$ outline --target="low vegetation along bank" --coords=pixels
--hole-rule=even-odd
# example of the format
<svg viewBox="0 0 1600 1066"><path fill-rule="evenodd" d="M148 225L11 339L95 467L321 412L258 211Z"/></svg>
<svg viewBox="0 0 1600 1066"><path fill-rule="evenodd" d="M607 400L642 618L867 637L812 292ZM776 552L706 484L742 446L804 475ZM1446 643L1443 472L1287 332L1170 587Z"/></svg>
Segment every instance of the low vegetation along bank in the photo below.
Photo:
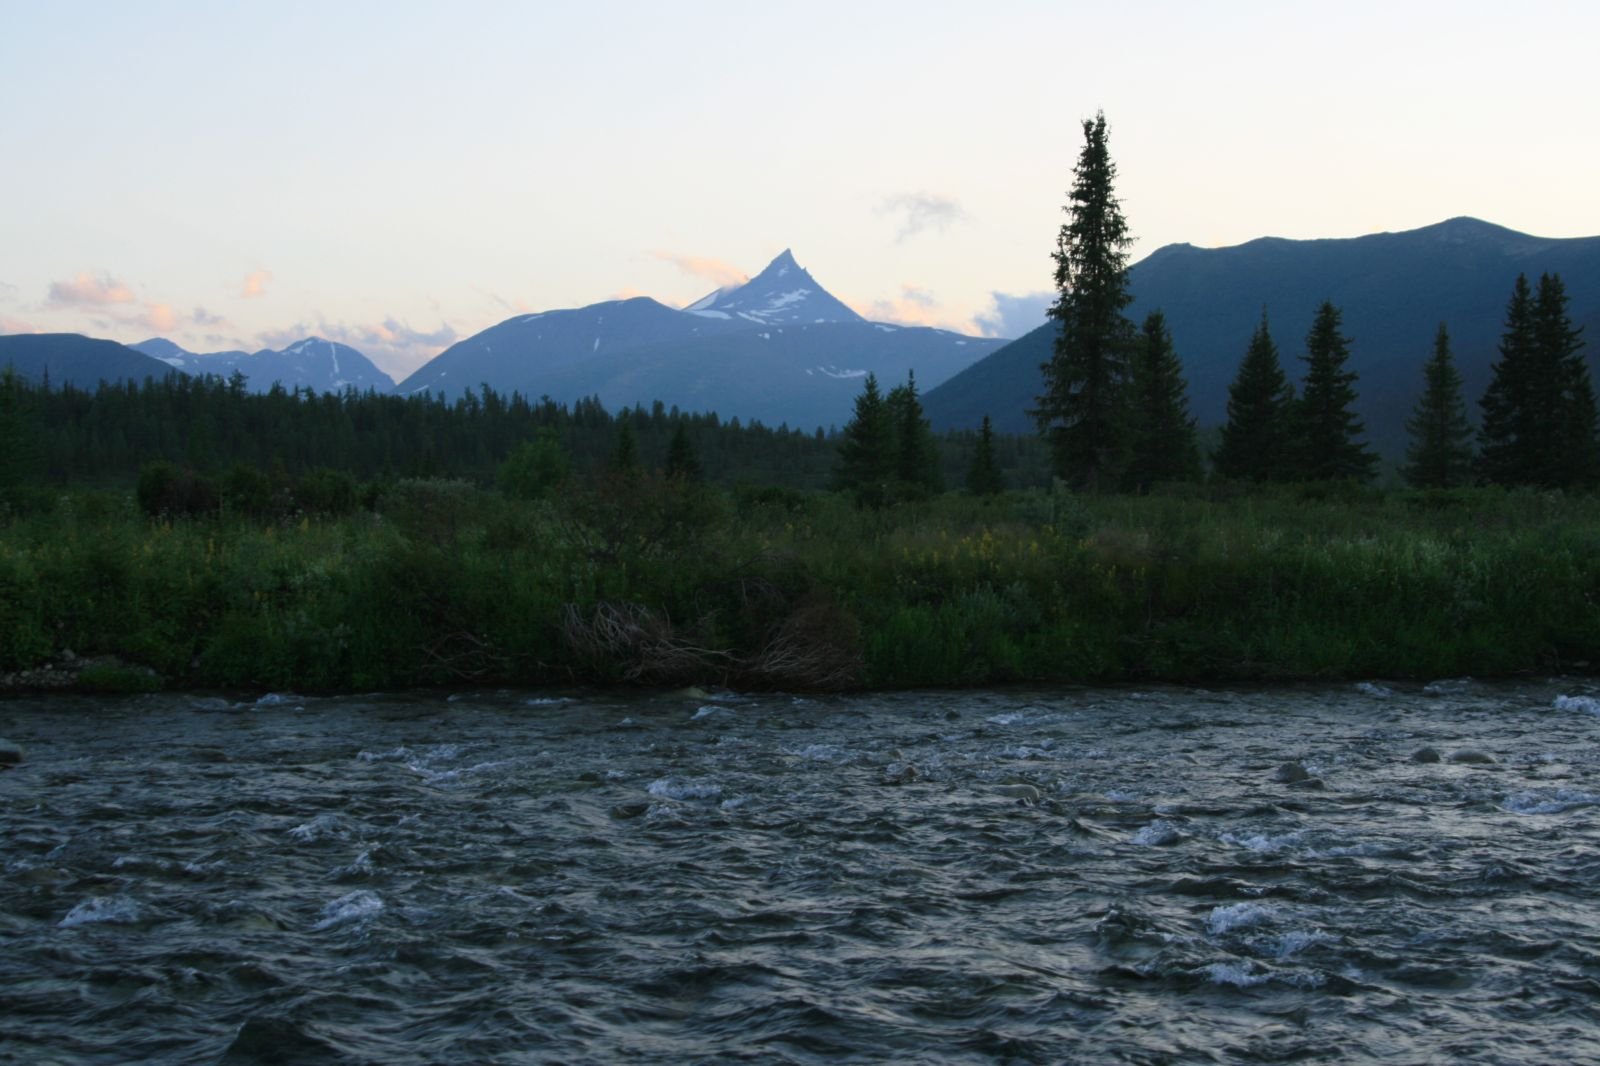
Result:
<svg viewBox="0 0 1600 1066"><path fill-rule="evenodd" d="M402 481L346 497L321 515L145 517L129 492L68 492L0 524L0 671L14 686L65 672L82 688L253 687L331 690L431 685L712 684L792 690L1059 681L1481 676L1588 669L1600 646L1600 504L1593 498L1508 490L1382 494L1355 489L1287 488L1236 495L1224 486L1169 496L1089 498L1037 490L982 499L952 494L881 510L859 509L844 496L777 490L731 492L648 475L611 475L556 499L520 500L455 481Z"/></svg>

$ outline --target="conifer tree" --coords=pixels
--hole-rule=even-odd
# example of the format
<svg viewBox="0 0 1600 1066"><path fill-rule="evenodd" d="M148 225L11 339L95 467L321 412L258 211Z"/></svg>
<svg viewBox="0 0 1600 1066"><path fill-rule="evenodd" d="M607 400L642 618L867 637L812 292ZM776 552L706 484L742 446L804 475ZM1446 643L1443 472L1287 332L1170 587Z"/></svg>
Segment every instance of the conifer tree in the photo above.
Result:
<svg viewBox="0 0 1600 1066"><path fill-rule="evenodd" d="M1060 229L1054 258L1057 298L1048 315L1060 325L1052 358L1042 366L1045 390L1032 413L1042 433L1051 441L1056 474L1073 485L1093 490L1112 487L1123 450L1122 412L1133 326L1122 313L1132 299L1128 289L1128 249L1133 241L1113 190L1116 169L1108 153L1106 119L1100 112L1093 121L1083 121L1084 142L1066 209L1069 219Z"/></svg>
<svg viewBox="0 0 1600 1066"><path fill-rule="evenodd" d="M630 412L622 411L616 419L617 428L612 451L608 459L608 467L613 473L626 477L635 476L639 471L639 460L636 441Z"/></svg>
<svg viewBox="0 0 1600 1066"><path fill-rule="evenodd" d="M1128 415L1129 455L1123 483L1133 491L1146 492L1155 482L1197 480L1201 470L1194 420L1188 414L1187 390L1182 368L1162 313L1158 310L1147 315L1131 366Z"/></svg>
<svg viewBox="0 0 1600 1066"><path fill-rule="evenodd" d="M1469 483L1472 465L1471 432L1461 395L1461 378L1453 363L1447 327L1441 322L1435 339L1433 353L1424 368L1424 391L1407 423L1410 439L1404 475L1409 485L1418 488L1453 488Z"/></svg>
<svg viewBox="0 0 1600 1066"><path fill-rule="evenodd" d="M1559 275L1541 275L1534 306L1534 338L1541 365L1553 368L1561 387L1557 428L1547 484L1562 487L1592 486L1600 477L1600 443L1597 439L1596 402L1587 365L1582 355L1584 345L1580 329L1573 328L1568 314L1568 298Z"/></svg>
<svg viewBox="0 0 1600 1066"><path fill-rule="evenodd" d="M1544 306L1540 308L1525 275L1519 275L1514 285L1499 347L1501 358L1493 365L1491 382L1480 402L1483 410L1478 467L1480 479L1494 484L1555 486L1563 483L1563 438L1572 420L1580 417L1581 401L1569 405L1567 398L1576 376L1560 357L1561 344L1554 340L1560 316L1555 314L1557 305L1564 305L1564 294L1549 285L1548 275L1540 280Z"/></svg>
<svg viewBox="0 0 1600 1066"><path fill-rule="evenodd" d="M688 482L699 482L702 477L702 469L688 435L686 421L680 418L676 422L673 435L669 444L665 469L666 475L670 478L675 478Z"/></svg>
<svg viewBox="0 0 1600 1066"><path fill-rule="evenodd" d="M1310 481L1347 480L1370 481L1377 459L1359 439L1364 427L1351 410L1357 396L1354 387L1358 375L1345 369L1349 353L1349 340L1340 333L1342 312L1330 302L1322 302L1307 338L1306 370L1301 397L1296 406L1294 423L1293 462L1296 476Z"/></svg>
<svg viewBox="0 0 1600 1066"><path fill-rule="evenodd" d="M23 382L9 364L0 374L0 494L24 485L37 475L41 454L38 429L32 419Z"/></svg>
<svg viewBox="0 0 1600 1066"><path fill-rule="evenodd" d="M869 373L865 380L863 392L856 398L853 417L843 430L834 478L835 490L853 493L859 502L879 506L887 500L890 484L896 472L895 429L890 410L879 391L875 375Z"/></svg>
<svg viewBox="0 0 1600 1066"><path fill-rule="evenodd" d="M995 456L993 433L989 415L984 414L974 454L967 473L966 486L971 494L979 496L996 495L1004 491L1004 481Z"/></svg>
<svg viewBox="0 0 1600 1066"><path fill-rule="evenodd" d="M1259 482L1288 479L1291 474L1289 451L1293 393L1280 364L1277 348L1271 337L1265 311L1253 336L1234 382L1229 386L1228 423L1223 427L1221 445L1213 457L1216 473L1223 478Z"/></svg>
<svg viewBox="0 0 1600 1066"><path fill-rule="evenodd" d="M893 424L895 477L904 488L919 493L936 493L942 490L942 479L938 463L938 456L931 429L919 400L914 375L911 371L906 384L891 389L885 401Z"/></svg>
<svg viewBox="0 0 1600 1066"><path fill-rule="evenodd" d="M1530 466L1528 454L1535 431L1530 423L1535 355L1532 295L1525 275L1518 275L1508 307L1499 348L1500 359L1491 366L1492 379L1480 402L1483 414L1479 432L1478 475L1484 481L1495 484L1515 484L1525 479Z"/></svg>

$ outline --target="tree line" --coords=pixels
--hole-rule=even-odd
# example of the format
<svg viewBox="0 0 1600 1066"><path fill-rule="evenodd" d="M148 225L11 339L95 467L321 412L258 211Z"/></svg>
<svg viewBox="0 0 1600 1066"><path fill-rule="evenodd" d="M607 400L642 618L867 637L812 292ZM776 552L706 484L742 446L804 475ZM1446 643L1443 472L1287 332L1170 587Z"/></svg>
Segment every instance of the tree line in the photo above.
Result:
<svg viewBox="0 0 1600 1066"><path fill-rule="evenodd" d="M1055 251L1057 299L1048 313L1060 327L1051 359L1041 366L1044 387L1031 413L1051 451L1055 475L1085 491L1146 491L1156 482L1195 480L1201 476L1200 452L1180 363L1160 311L1152 312L1138 328L1128 318L1130 233L1114 191L1116 169L1108 150L1104 113L1083 123L1084 139ZM1491 383L1480 401L1482 420L1475 433L1468 419L1444 324L1423 370L1424 389L1408 424L1409 444L1403 475L1413 487L1442 488L1474 483L1580 489L1600 483L1600 451L1593 389L1560 275L1545 274L1533 289L1524 275L1515 281ZM1210 457L1216 477L1249 482L1371 480L1378 460L1362 439L1364 426L1353 412L1358 376L1347 367L1350 340L1341 333L1341 309L1324 301L1306 338L1302 386L1298 396L1283 369L1264 310L1232 383L1220 443Z"/></svg>
<svg viewBox="0 0 1600 1066"><path fill-rule="evenodd" d="M458 478L489 486L504 476L506 462L517 457L519 484L550 477L551 463L582 476L610 465L625 432L636 464L644 470L690 470L712 483L762 485L798 490L824 490L832 487L843 434L721 419L716 413L685 413L658 403L610 412L593 396L570 404L483 389L448 401L426 393L407 396L349 391L339 394L276 387L265 393L251 393L239 379L174 375L142 382L103 383L94 389L32 382L0 367L0 492L54 484L129 486L150 463L167 463L178 485L207 480L261 486L248 472L264 475L279 494L315 470L335 470L359 481L405 478ZM929 489L960 480L981 438L971 431L931 434L924 419L902 467ZM1018 435L986 443L991 460L1017 486L1047 482L1049 461L1040 441ZM890 394L904 432L903 387ZM909 400L921 418L913 384Z"/></svg>

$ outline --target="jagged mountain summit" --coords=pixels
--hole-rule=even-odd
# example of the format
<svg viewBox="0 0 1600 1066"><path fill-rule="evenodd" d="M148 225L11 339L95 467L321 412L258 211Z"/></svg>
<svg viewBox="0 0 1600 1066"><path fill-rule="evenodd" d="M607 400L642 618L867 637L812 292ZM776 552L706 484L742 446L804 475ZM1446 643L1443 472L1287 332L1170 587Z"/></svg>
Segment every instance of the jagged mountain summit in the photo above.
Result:
<svg viewBox="0 0 1600 1066"><path fill-rule="evenodd" d="M645 297L516 316L455 344L396 386L398 392L458 396L485 384L499 392L569 402L596 395L609 408L658 402L681 409L806 428L845 424L864 377L873 372L889 387L914 372L921 388L929 388L1005 343L941 330L869 322L830 294L786 250L748 282L719 289L680 311Z"/></svg>
<svg viewBox="0 0 1600 1066"><path fill-rule="evenodd" d="M786 324L845 322L863 323L863 318L823 289L804 268L797 264L790 250L786 249L757 276L744 283L716 290L683 310L699 317L726 320L736 317L759 326Z"/></svg>
<svg viewBox="0 0 1600 1066"><path fill-rule="evenodd" d="M130 347L191 374L211 374L227 378L236 370L245 375L248 391L265 393L276 384L286 389L308 388L316 392L341 392L346 389L388 391L394 387L393 379L374 365L357 348L316 337L308 337L279 350L265 349L252 353L236 350L194 354L163 338L152 338Z"/></svg>
<svg viewBox="0 0 1600 1066"><path fill-rule="evenodd" d="M1295 381L1301 376L1306 335L1319 303L1328 299L1343 310L1343 333L1351 339L1349 368L1359 374L1357 412L1366 422L1367 438L1391 458L1405 451L1405 422L1423 385L1422 369L1441 321L1447 324L1468 410L1474 418L1495 362L1507 303L1517 274L1560 273L1565 281L1573 324L1583 326L1592 370L1600 356L1600 237L1553 239L1529 235L1464 216L1410 231L1321 240L1262 238L1227 248L1166 245L1131 267L1129 316L1137 323L1151 310L1162 309L1188 379L1191 410L1201 426L1220 426L1226 419L1227 392L1264 307L1287 374ZM935 428L975 428L988 413L996 430L1033 432L1027 413L1042 390L1041 364L1050 359L1057 327L1052 322L1010 343L927 394L925 407Z"/></svg>

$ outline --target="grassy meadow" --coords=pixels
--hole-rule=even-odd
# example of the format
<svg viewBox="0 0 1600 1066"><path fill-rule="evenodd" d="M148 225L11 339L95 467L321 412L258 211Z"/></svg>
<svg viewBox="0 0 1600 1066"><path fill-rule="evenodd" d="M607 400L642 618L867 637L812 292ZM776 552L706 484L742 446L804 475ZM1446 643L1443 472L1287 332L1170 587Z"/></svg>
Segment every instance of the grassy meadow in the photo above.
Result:
<svg viewBox="0 0 1600 1066"><path fill-rule="evenodd" d="M1247 491L1217 485L1138 497L1084 497L1035 489L984 499L952 494L881 510L859 509L839 494L721 490L642 476L605 478L546 500L517 500L458 481L400 481L363 493L367 505L336 516L145 518L129 493L74 490L43 499L0 520L0 675L74 657L108 656L149 673L103 668L83 675L84 686L262 688L328 691L439 685L712 684L791 690L1055 682L1477 676L1588 669L1600 655L1600 502L1592 497L1489 489L1433 494L1316 486Z"/></svg>

